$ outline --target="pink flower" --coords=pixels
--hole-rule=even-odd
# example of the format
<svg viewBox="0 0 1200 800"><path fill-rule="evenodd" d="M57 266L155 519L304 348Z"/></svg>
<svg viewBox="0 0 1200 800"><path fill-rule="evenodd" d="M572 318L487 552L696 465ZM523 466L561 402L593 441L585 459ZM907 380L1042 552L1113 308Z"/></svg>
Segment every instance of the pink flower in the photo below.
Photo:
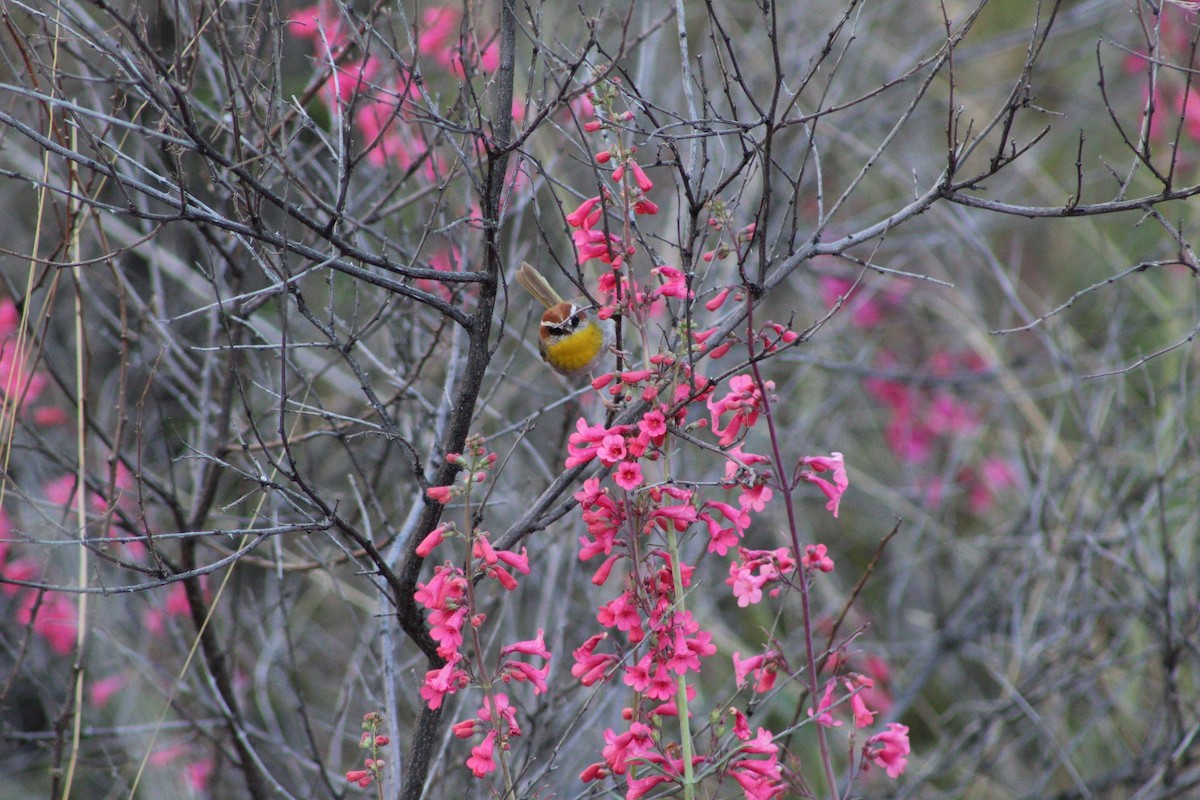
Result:
<svg viewBox="0 0 1200 800"><path fill-rule="evenodd" d="M529 682L533 688L534 694L542 694L548 690L547 677L551 666L547 664L540 669L526 663L517 661L509 661L504 664L499 672L498 677L505 682L512 680L519 682Z"/></svg>
<svg viewBox="0 0 1200 800"><path fill-rule="evenodd" d="M895 778L904 772L907 765L907 758L910 753L910 746L907 726L896 723L888 723L887 730L868 739L864 746L864 755L886 770L889 777Z"/></svg>
<svg viewBox="0 0 1200 800"><path fill-rule="evenodd" d="M443 505L449 504L453 496L453 486L438 486L436 487L429 487L426 491L427 496L431 499Z"/></svg>
<svg viewBox="0 0 1200 800"><path fill-rule="evenodd" d="M655 295L687 299L694 297L694 293L687 288L686 274L676 268L668 266L663 266L652 269L652 272L665 282L655 290Z"/></svg>
<svg viewBox="0 0 1200 800"><path fill-rule="evenodd" d="M520 735L521 731L516 721L516 708L510 703L506 693L496 693L494 701L485 698L484 703L478 711L478 719L485 722L498 721L504 734L508 736Z"/></svg>
<svg viewBox="0 0 1200 800"><path fill-rule="evenodd" d="M734 443L738 438L743 428L753 427L765 400L754 381L753 377L747 374L733 376L729 382L729 392L721 398L710 397L705 403L710 412L713 433L719 436L719 444L723 447ZM727 413L733 413L730 421L722 428L720 419ZM774 383L768 380L764 385L767 392L773 391Z"/></svg>
<svg viewBox="0 0 1200 800"><path fill-rule="evenodd" d="M602 443L606 436L624 434L625 426L616 426L610 430L599 424L595 425L588 425L585 419L579 417L576 423L576 432L571 434L568 439L568 449L569 455L566 461L566 466L570 468L587 463L596 457Z"/></svg>
<svg viewBox="0 0 1200 800"><path fill-rule="evenodd" d="M800 460L800 466L811 468L801 472L799 476L802 480L812 483L818 486L828 499L827 510L831 511L834 517L838 516L840 501L849 484L848 478L845 468L843 454L835 452L828 457L805 457ZM816 473L832 472L833 482L818 477Z"/></svg>
<svg viewBox="0 0 1200 800"><path fill-rule="evenodd" d="M659 206L650 200L643 197L634 202L632 208L635 214L640 215L653 215L657 214L659 210Z"/></svg>
<svg viewBox="0 0 1200 800"><path fill-rule="evenodd" d="M632 722L628 731L618 734L608 728L603 735L606 743L601 754L613 774L624 775L630 766L629 762L641 759L654 750L653 731L644 722Z"/></svg>
<svg viewBox="0 0 1200 800"><path fill-rule="evenodd" d="M625 461L621 461L614 475L614 481L623 489L630 491L642 484L644 479L641 470L640 466L637 462Z"/></svg>
<svg viewBox="0 0 1200 800"><path fill-rule="evenodd" d="M635 252L632 246L627 247L621 238L613 234L607 234L602 231L581 228L573 232L572 239L576 247L579 262L583 263L589 260L596 259L615 268L619 267L626 256L631 255Z"/></svg>
<svg viewBox="0 0 1200 800"><path fill-rule="evenodd" d="M778 670L782 666L787 667L783 662L782 656L777 650L770 650L764 653L742 660L739 653L735 651L732 657L735 673L736 684L740 688L747 682L747 678L752 674L755 678L754 691L758 693L768 692L774 687Z"/></svg>
<svg viewBox="0 0 1200 800"><path fill-rule="evenodd" d="M761 574L756 574L752 567L740 565L735 561L730 563L729 576L726 580L726 584L731 586L739 607L745 607L760 602L762 598L762 589L770 578Z"/></svg>
<svg viewBox="0 0 1200 800"><path fill-rule="evenodd" d="M471 749L471 754L466 763L476 777L481 778L496 770L496 763L494 759L494 751L496 735L496 730L489 730L482 742Z"/></svg>
<svg viewBox="0 0 1200 800"><path fill-rule="evenodd" d="M360 788L368 788L373 781L373 777L370 771L366 770L354 770L346 772L346 777L349 782L358 784Z"/></svg>
<svg viewBox="0 0 1200 800"><path fill-rule="evenodd" d="M544 635L543 630L539 629L536 639L516 642L506 646L501 649L501 655L508 655L514 653L520 653L526 655L535 655L549 660L553 654L545 648Z"/></svg>
<svg viewBox="0 0 1200 800"><path fill-rule="evenodd" d="M823 696L818 705L816 712L811 708L807 709L807 714L811 718L819 725L826 727L838 727L843 724L840 720L835 721L830 710L833 703L833 693L836 688L836 680L831 680L827 682Z"/></svg>
<svg viewBox="0 0 1200 800"><path fill-rule="evenodd" d="M816 570L827 573L833 571L834 567L834 563L832 559L827 556L827 547L821 543L814 545L807 545L805 549L805 553L801 560L802 565L807 569Z"/></svg>
<svg viewBox="0 0 1200 800"><path fill-rule="evenodd" d="M598 654L594 652L597 646L609 637L606 632L594 635L572 653L575 663L571 670L572 676L578 679L583 686L590 686L606 677L612 667L619 663L619 657L614 654Z"/></svg>
<svg viewBox="0 0 1200 800"><path fill-rule="evenodd" d="M641 167L636 161L630 160L628 163L630 168L634 175L635 181L642 192L648 192L653 188L653 184Z"/></svg>
<svg viewBox="0 0 1200 800"><path fill-rule="evenodd" d="M647 412L643 416L638 426L640 431L649 436L652 442L657 445L661 444L667 432L667 426L665 417L662 411L657 409Z"/></svg>
<svg viewBox="0 0 1200 800"><path fill-rule="evenodd" d="M714 297L705 303L705 307L708 311L713 312L717 311L725 302L733 288L734 287L725 287L718 292Z"/></svg>
<svg viewBox="0 0 1200 800"><path fill-rule="evenodd" d="M608 434L603 439L600 446L597 450L596 455L604 466L612 466L626 457L627 453L625 440L623 436L619 434Z"/></svg>
<svg viewBox="0 0 1200 800"><path fill-rule="evenodd" d="M778 746L774 744L772 735L769 730L760 727L755 738L746 740L739 750L738 757L730 763L729 772L741 787L747 800L768 800L785 794L788 789L782 778L782 770L777 758ZM751 756L766 756L766 758L755 758Z"/></svg>
<svg viewBox="0 0 1200 800"><path fill-rule="evenodd" d="M864 328L874 327L882 322L884 317L884 306L873 293L864 292L861 285L852 279L823 274L819 279L821 299L825 305L832 307L841 300L844 304L843 308L851 312L851 322L855 327Z"/></svg>
<svg viewBox="0 0 1200 800"><path fill-rule="evenodd" d="M452 694L469 683L469 677L464 671L456 667L454 663L448 663L440 669L427 672L424 682L420 690L420 694L432 711L440 707L446 694Z"/></svg>
<svg viewBox="0 0 1200 800"><path fill-rule="evenodd" d="M641 626L641 617L638 611L636 600L628 590L598 608L597 621L605 627L614 627L627 633L632 641L640 641L644 636Z"/></svg>
<svg viewBox="0 0 1200 800"><path fill-rule="evenodd" d="M185 779L192 790L199 794L203 794L215 765L212 759L205 758L190 763L185 769Z"/></svg>
<svg viewBox="0 0 1200 800"><path fill-rule="evenodd" d="M16 614L16 621L22 625L31 625L33 632L45 638L52 651L60 655L68 655L73 651L77 636L78 622L76 606L68 599L58 594L51 592L44 593L38 606L36 592L27 592L22 598Z"/></svg>
<svg viewBox="0 0 1200 800"><path fill-rule="evenodd" d="M698 520L697 510L689 504L661 506L651 511L651 519L659 525L665 531L669 525L673 525L677 532L681 532L687 529L690 525Z"/></svg>
<svg viewBox="0 0 1200 800"><path fill-rule="evenodd" d="M851 696L851 706L853 713L856 727L863 728L871 725L877 712L869 710L863 697L861 692L857 692Z"/></svg>
<svg viewBox="0 0 1200 800"><path fill-rule="evenodd" d="M602 198L598 195L585 200L570 214L566 217L566 221L571 227L589 229L600 219L602 209L596 207Z"/></svg>
<svg viewBox="0 0 1200 800"><path fill-rule="evenodd" d="M103 708L115 694L127 685L128 677L122 673L117 673L94 681L89 688L89 695L91 703L94 708Z"/></svg>
<svg viewBox="0 0 1200 800"><path fill-rule="evenodd" d="M444 541L444 536L447 529L447 525L441 525L432 530L422 541L416 549L416 554L423 558L426 557Z"/></svg>

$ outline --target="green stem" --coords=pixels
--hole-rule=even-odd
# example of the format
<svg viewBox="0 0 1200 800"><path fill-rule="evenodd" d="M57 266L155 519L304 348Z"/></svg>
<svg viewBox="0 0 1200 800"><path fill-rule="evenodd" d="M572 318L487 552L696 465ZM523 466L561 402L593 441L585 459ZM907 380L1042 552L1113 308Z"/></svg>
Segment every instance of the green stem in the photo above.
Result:
<svg viewBox="0 0 1200 800"><path fill-rule="evenodd" d="M677 685L676 689L677 695L676 705L679 719L681 744L681 754L683 762L683 782L684 796L686 800L694 800L695 779L693 769L693 754L688 705L686 676L682 674L676 677ZM668 549L671 559L672 582L675 596L674 613L679 614L685 610L684 595L677 538L674 527L669 525L667 529Z"/></svg>

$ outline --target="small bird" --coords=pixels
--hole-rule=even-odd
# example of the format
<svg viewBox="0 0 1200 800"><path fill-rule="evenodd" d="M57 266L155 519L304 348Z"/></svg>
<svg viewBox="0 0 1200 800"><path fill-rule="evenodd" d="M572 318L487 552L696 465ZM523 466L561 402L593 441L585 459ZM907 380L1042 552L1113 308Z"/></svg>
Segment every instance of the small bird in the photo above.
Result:
<svg viewBox="0 0 1200 800"><path fill-rule="evenodd" d="M523 288L546 308L541 318L539 336L539 350L543 358L554 370L567 377L576 377L590 373L601 363L613 343L615 326L613 319L599 319L596 308L583 298L566 301L551 287L543 275L523 261L515 275L517 281Z"/></svg>

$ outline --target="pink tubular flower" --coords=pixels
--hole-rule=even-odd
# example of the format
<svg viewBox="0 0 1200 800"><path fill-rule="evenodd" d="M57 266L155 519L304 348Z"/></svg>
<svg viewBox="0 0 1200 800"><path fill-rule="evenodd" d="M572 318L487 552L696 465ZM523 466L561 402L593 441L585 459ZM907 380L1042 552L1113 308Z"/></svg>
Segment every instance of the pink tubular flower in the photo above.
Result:
<svg viewBox="0 0 1200 800"><path fill-rule="evenodd" d="M502 667L498 674L499 679L504 682L515 681L519 683L528 682L532 687L535 695L545 693L548 689L547 679L550 665L546 664L540 669L526 663L517 661L507 661Z"/></svg>
<svg viewBox="0 0 1200 800"><path fill-rule="evenodd" d="M576 423L576 432L571 434L568 439L568 451L569 455L566 461L566 466L570 468L587 463L596 458L597 454L606 438L611 435L621 435L626 431L626 426L614 426L611 430L602 425L589 425L581 416Z"/></svg>
<svg viewBox="0 0 1200 800"><path fill-rule="evenodd" d="M910 746L907 726L896 723L888 723L887 730L869 738L864 746L864 755L886 770L889 777L896 778L906 769Z"/></svg>
<svg viewBox="0 0 1200 800"><path fill-rule="evenodd" d="M676 268L668 266L663 266L652 269L652 272L665 282L655 290L655 295L687 299L694 297L694 292L688 289L685 273Z"/></svg>
<svg viewBox="0 0 1200 800"><path fill-rule="evenodd" d="M840 727L843 723L839 720L835 721L830 710L833 703L833 694L837 685L835 680L831 680L827 682L823 696L819 703L815 712L811 707L807 711L808 716L814 720L817 724L826 727Z"/></svg>
<svg viewBox="0 0 1200 800"><path fill-rule="evenodd" d="M781 767L778 761L778 745L774 744L771 731L760 727L754 739L747 739L739 749L738 757L730 763L729 772L741 787L747 800L768 800L786 794L787 786L783 780ZM756 758L752 756L765 756L765 758Z"/></svg>
<svg viewBox="0 0 1200 800"><path fill-rule="evenodd" d="M641 198L634 202L632 208L635 214L640 215L654 215L658 213L659 207L658 205L646 198Z"/></svg>
<svg viewBox="0 0 1200 800"><path fill-rule="evenodd" d="M583 686L590 686L606 678L612 668L620 662L616 654L595 654L596 647L608 638L608 633L600 633L592 636L573 652L572 656L575 663L571 670L572 676L578 679Z"/></svg>
<svg viewBox="0 0 1200 800"><path fill-rule="evenodd" d="M456 667L454 663L448 663L441 668L427 672L424 682L420 690L420 695L426 702L431 710L436 710L441 706L445 695L454 693L469 684L469 677L465 671Z"/></svg>
<svg viewBox="0 0 1200 800"><path fill-rule="evenodd" d="M426 557L444 541L444 536L447 529L447 525L442 525L433 529L418 546L415 553L423 558Z"/></svg>
<svg viewBox="0 0 1200 800"><path fill-rule="evenodd" d="M828 457L805 457L800 460L800 466L809 468L802 471L799 476L803 480L817 485L829 500L826 507L837 518L839 511L840 499L848 487L849 483L845 468L843 454L835 452ZM831 472L833 478L832 482L820 477L815 473Z"/></svg>
<svg viewBox="0 0 1200 800"><path fill-rule="evenodd" d="M667 432L667 424L663 411L656 409L645 413L638 425L640 431L650 437L650 440L656 445L661 445Z"/></svg>
<svg viewBox="0 0 1200 800"><path fill-rule="evenodd" d="M473 718L458 722L451 726L452 734L458 738L471 738L481 726L477 719Z"/></svg>
<svg viewBox="0 0 1200 800"><path fill-rule="evenodd" d="M496 730L489 730L480 744L472 747L471 754L466 763L476 778L482 778L494 771L496 767L494 753Z"/></svg>
<svg viewBox="0 0 1200 800"><path fill-rule="evenodd" d="M698 520L698 514L694 507L687 503L679 505L666 505L655 508L651 513L651 519L659 525L664 531L669 525L673 525L677 532L681 532L687 529L690 525Z"/></svg>
<svg viewBox="0 0 1200 800"><path fill-rule="evenodd" d="M632 246L627 247L621 238L614 234L607 234L602 231L581 228L573 232L572 238L577 250L578 259L581 264L593 258L617 268L622 264L625 257L633 254L634 250Z"/></svg>
<svg viewBox="0 0 1200 800"><path fill-rule="evenodd" d="M367 770L354 770L346 772L346 777L349 782L358 784L360 788L368 788L371 784L373 780L372 774Z"/></svg>
<svg viewBox="0 0 1200 800"><path fill-rule="evenodd" d="M645 634L641 626L641 618L636 604L636 600L630 591L626 591L599 607L596 620L606 627L614 627L628 634L631 641L636 642L641 641Z"/></svg>
<svg viewBox="0 0 1200 800"><path fill-rule="evenodd" d="M615 483L626 491L630 491L642 484L644 479L641 470L640 465L636 462L626 461L622 461L618 466L613 478Z"/></svg>
<svg viewBox="0 0 1200 800"><path fill-rule="evenodd" d="M501 650L501 655L508 655L514 653L518 653L526 655L535 655L549 660L552 656L551 652L546 649L544 639L544 631L539 629L537 637L532 640L519 641L503 647Z"/></svg>
<svg viewBox="0 0 1200 800"><path fill-rule="evenodd" d="M603 466L612 466L626 457L627 453L625 439L621 434L608 434L603 439L596 453Z"/></svg>
<svg viewBox="0 0 1200 800"><path fill-rule="evenodd" d="M427 496L431 499L443 505L449 504L453 496L453 486L438 486L436 487L429 487L426 491Z"/></svg>
<svg viewBox="0 0 1200 800"><path fill-rule="evenodd" d="M713 433L719 436L718 442L722 447L732 444L738 439L742 429L753 427L765 401L752 376L745 374L733 376L729 382L729 393L718 399L710 398L705 402L710 412ZM720 420L727 413L732 413L732 419L722 428ZM768 380L764 385L768 393L774 390L774 383Z"/></svg>
<svg viewBox="0 0 1200 800"><path fill-rule="evenodd" d="M23 595L17 610L16 619L20 625L31 625L33 632L43 637L54 652L64 656L72 653L77 638L78 620L76 605L58 593L45 592L39 603L36 592L28 592Z"/></svg>
<svg viewBox="0 0 1200 800"><path fill-rule="evenodd" d="M566 217L566 221L570 227L589 229L600 219L602 209L597 207L602 197L598 195L585 200L570 214Z"/></svg>
<svg viewBox="0 0 1200 800"><path fill-rule="evenodd" d="M869 727L873 722L877 712L869 710L861 691L854 691L856 687L847 683L847 688L855 693L851 695L851 707L853 714L856 727L861 728Z"/></svg>
<svg viewBox="0 0 1200 800"><path fill-rule="evenodd" d="M725 287L718 292L714 297L705 303L705 307L708 311L713 312L717 311L724 303L728 297L733 287Z"/></svg>
<svg viewBox="0 0 1200 800"><path fill-rule="evenodd" d="M747 565L740 565L737 561L730 562L729 575L725 583L731 587L740 608L759 603L762 598L762 588L766 585L770 578L762 574L756 574L753 568Z"/></svg>
<svg viewBox="0 0 1200 800"><path fill-rule="evenodd" d="M827 547L821 543L814 545L807 545L805 549L805 553L801 560L802 565L807 569L820 571L828 573L834 570L834 563L832 559L827 556Z"/></svg>
<svg viewBox="0 0 1200 800"><path fill-rule="evenodd" d="M631 761L643 758L654 750L653 730L643 722L632 722L628 731L618 734L610 728L605 731L604 736L606 744L602 751L602 756L613 774L622 775L626 774Z"/></svg>
<svg viewBox="0 0 1200 800"><path fill-rule="evenodd" d="M732 657L734 667L736 684L740 688L746 684L749 676L753 675L755 679L754 689L755 693L764 693L770 691L774 686L779 667L787 668L780 653L773 649L761 654L742 660L740 653L735 651Z"/></svg>
<svg viewBox="0 0 1200 800"><path fill-rule="evenodd" d="M641 167L636 161L630 160L628 163L630 168L634 175L635 181L642 192L648 192L653 188L653 184Z"/></svg>
<svg viewBox="0 0 1200 800"><path fill-rule="evenodd" d="M124 673L117 673L93 682L89 688L89 697L93 708L102 708L118 692L126 686L128 679Z"/></svg>

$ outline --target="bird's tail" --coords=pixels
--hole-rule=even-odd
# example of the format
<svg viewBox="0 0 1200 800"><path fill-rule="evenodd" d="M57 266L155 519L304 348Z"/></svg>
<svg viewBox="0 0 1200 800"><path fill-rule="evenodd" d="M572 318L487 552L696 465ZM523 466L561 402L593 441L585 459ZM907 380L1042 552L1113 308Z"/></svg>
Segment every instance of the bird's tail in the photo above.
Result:
<svg viewBox="0 0 1200 800"><path fill-rule="evenodd" d="M546 308L550 308L564 301L547 281L544 276L526 262L522 262L515 275L517 282L531 295Z"/></svg>

